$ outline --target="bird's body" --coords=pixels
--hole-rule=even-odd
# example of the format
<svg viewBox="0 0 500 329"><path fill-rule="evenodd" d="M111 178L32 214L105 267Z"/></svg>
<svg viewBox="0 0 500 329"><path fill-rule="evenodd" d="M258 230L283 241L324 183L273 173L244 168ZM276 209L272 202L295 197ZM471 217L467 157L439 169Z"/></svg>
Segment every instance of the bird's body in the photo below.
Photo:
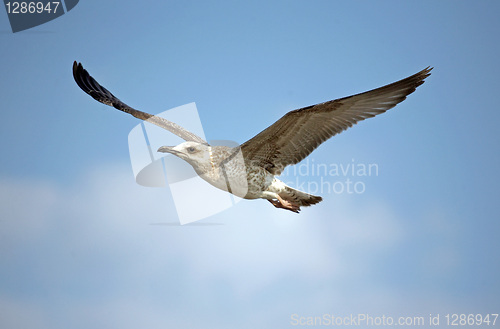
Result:
<svg viewBox="0 0 500 329"><path fill-rule="evenodd" d="M175 147L161 147L159 151L173 154L183 159L191 165L199 176L212 185L220 189L231 193L246 199L256 199L260 198L269 200L278 207L283 203L289 202L294 211L298 211L301 206L308 206L319 202L323 199L318 196L314 196L290 187L275 177L275 175L258 165L253 164L249 158L244 156L240 147L231 148L226 146L210 146L194 142L185 142ZM279 204L273 201L279 199Z"/></svg>
<svg viewBox="0 0 500 329"><path fill-rule="evenodd" d="M324 141L350 127L360 121L384 112L401 102L420 85L430 73L431 68L427 68L416 74L392 84L363 93L295 110L288 113L272 125L239 147L211 146L201 138L174 123L147 113L136 110L123 103L110 92L95 81L81 65L75 62L73 66L73 75L80 88L97 100L143 120L150 122L172 132L187 141L174 147L162 146L157 151L172 154L188 162L201 178L216 187L247 199L266 199L276 207L298 212L302 206L309 206L320 202L322 198L291 188L277 178L286 166L296 164L307 156Z"/></svg>

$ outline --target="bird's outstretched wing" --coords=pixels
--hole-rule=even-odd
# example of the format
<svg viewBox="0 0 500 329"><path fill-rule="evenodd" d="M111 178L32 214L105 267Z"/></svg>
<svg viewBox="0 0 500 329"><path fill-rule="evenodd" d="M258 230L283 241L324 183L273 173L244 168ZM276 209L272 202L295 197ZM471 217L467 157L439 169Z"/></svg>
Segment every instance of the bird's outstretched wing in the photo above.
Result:
<svg viewBox="0 0 500 329"><path fill-rule="evenodd" d="M73 77L80 88L85 92L101 103L111 106L119 110L129 114L139 119L149 122L167 130L187 141L192 141L208 145L207 142L200 137L188 131L182 127L172 122L160 117L137 110L129 106L121 101L116 97L112 93L102 86L85 70L81 64L75 61L73 65Z"/></svg>
<svg viewBox="0 0 500 329"><path fill-rule="evenodd" d="M246 160L255 165L263 167L275 175L279 175L287 165L296 164L306 157L324 141L354 125L358 122L389 110L401 102L419 86L423 83L425 78L429 76L432 68L428 67L418 73L394 83L366 92L306 107L289 112L273 124L251 139L240 146Z"/></svg>

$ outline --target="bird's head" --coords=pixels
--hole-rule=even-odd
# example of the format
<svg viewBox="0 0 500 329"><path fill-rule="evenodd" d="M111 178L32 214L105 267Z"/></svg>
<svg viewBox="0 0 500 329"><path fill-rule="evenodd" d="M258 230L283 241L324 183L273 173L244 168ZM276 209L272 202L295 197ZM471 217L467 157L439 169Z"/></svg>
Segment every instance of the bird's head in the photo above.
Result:
<svg viewBox="0 0 500 329"><path fill-rule="evenodd" d="M163 146L158 149L158 152L170 153L186 161L196 169L197 168L203 167L208 164L210 164L211 158L211 147L208 145L196 142L188 141L173 147L167 146Z"/></svg>

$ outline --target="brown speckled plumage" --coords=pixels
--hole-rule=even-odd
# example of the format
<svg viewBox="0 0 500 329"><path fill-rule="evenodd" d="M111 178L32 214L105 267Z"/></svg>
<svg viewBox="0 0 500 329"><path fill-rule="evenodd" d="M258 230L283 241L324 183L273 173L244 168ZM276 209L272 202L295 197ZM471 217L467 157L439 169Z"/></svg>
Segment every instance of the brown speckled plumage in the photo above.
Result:
<svg viewBox="0 0 500 329"><path fill-rule="evenodd" d="M409 77L383 87L366 92L310 106L289 112L273 124L239 147L231 148L224 146L211 146L201 138L170 121L132 108L121 101L89 75L82 65L75 62L73 66L73 76L79 87L99 102L112 106L135 117L152 123L172 132L187 141L174 147L163 146L157 151L172 153L191 164L200 177L218 188L248 199L264 198L268 200L276 207L298 212L301 206L308 206L320 202L322 198L289 187L275 177L281 174L285 167L300 162L322 143L333 136L349 128L358 122L385 112L395 106L416 90L430 74L431 68L427 68Z"/></svg>

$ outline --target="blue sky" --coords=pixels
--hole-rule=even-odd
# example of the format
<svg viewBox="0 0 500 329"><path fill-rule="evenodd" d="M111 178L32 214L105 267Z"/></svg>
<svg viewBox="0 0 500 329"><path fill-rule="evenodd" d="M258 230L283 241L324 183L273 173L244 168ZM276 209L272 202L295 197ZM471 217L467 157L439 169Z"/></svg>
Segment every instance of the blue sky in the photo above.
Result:
<svg viewBox="0 0 500 329"><path fill-rule="evenodd" d="M0 13L0 75L2 160L0 166L0 325L6 328L141 328L289 328L292 313L302 316L369 314L376 316L425 316L450 313L500 313L498 171L500 138L497 131L500 120L496 96L500 87L499 4L494 1L377 1L269 1L200 3L191 1L134 2L86 0L55 21L13 35L5 12ZM193 226L170 225L178 220L170 190L141 187L134 182L126 138L138 120L92 100L75 85L70 71L74 60L81 61L95 78L129 105L148 112L157 113L195 101L207 139L244 142L292 109L372 89L396 81L431 65L435 68L426 83L393 110L362 123L326 142L308 158L319 164L377 163L378 175L358 178L366 187L365 193L323 193L324 201L297 214L276 209L264 200L242 202ZM298 182L318 181L318 177L301 177ZM332 182L345 177L325 177Z"/></svg>

